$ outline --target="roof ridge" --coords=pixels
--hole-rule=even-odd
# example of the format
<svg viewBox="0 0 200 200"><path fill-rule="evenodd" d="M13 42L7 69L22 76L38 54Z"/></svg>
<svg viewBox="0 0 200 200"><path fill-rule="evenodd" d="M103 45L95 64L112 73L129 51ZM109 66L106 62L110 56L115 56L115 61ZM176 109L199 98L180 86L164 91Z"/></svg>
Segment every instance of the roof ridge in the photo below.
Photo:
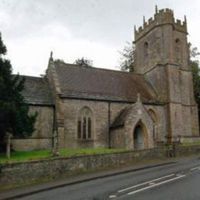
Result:
<svg viewBox="0 0 200 200"><path fill-rule="evenodd" d="M112 96L113 95L109 93L111 92L99 92L87 90L83 91L74 89L67 89L67 91L74 92L76 92L84 94L89 94L87 93L98 95L104 95L104 94Z"/></svg>
<svg viewBox="0 0 200 200"><path fill-rule="evenodd" d="M35 76L25 75L21 75L19 74L20 77L24 77L33 78L38 78L43 79L44 77ZM15 76L18 74L13 74Z"/></svg>
<svg viewBox="0 0 200 200"><path fill-rule="evenodd" d="M98 71L96 70L103 71L107 71L117 73L121 73L130 75L134 74L135 75L142 76L142 74L140 74L133 72L122 71L118 70L120 71L117 70L104 68L92 67L83 67L79 65L71 63L66 63L63 61L57 60L53 62L61 63L65 65L68 65L73 66L79 68L84 68L84 70L94 70Z"/></svg>

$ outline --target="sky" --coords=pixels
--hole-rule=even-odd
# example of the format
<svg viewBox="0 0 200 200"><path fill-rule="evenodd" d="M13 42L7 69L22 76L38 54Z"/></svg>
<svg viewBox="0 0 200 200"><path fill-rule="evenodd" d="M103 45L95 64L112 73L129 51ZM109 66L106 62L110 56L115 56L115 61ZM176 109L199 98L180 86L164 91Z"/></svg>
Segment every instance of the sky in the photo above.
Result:
<svg viewBox="0 0 200 200"><path fill-rule="evenodd" d="M137 28L143 24L143 15L147 19L153 16L157 4L158 9L167 8L174 10L175 18L184 19L184 15L187 15L188 29L188 40L194 46L200 48L200 1L198 0L113 0L0 0L0 31L4 42L7 47L8 52L6 57L12 61L13 73L19 73L25 75L39 76L45 74L51 50L53 53L53 58L63 60L68 63L72 63L78 58L86 58L92 60L95 67L114 69L119 69L120 59L120 51L124 48L125 44L134 40L134 24Z"/></svg>

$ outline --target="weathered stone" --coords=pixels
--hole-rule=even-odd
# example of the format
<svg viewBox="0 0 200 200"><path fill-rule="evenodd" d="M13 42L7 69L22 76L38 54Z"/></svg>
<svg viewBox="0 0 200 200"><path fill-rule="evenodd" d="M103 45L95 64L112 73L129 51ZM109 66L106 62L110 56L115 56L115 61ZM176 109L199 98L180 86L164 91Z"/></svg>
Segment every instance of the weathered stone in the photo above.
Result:
<svg viewBox="0 0 200 200"><path fill-rule="evenodd" d="M35 130L30 138L23 139L19 139L13 138L12 141L12 146L14 149L19 151L20 150L26 151L44 149L48 149L52 148L53 125L54 115L54 109L50 106L42 106L36 105L34 106L30 106L30 112L34 112L33 113L37 112L37 117L35 125Z"/></svg>
<svg viewBox="0 0 200 200"><path fill-rule="evenodd" d="M82 172L86 172L111 168L113 169L113 165L116 168L122 166L133 165L137 162L146 160L147 161L153 159L163 159L167 156L183 156L195 154L196 155L200 153L200 146L177 146L173 149L167 148L157 148L145 150L135 151L128 151L120 153L114 153L101 155L97 155L79 156L68 158L54 158L47 160L33 161L8 164L10 163L0 164L0 190L12 187L18 187L22 185L32 184L36 182L42 182L62 177L70 176Z"/></svg>
<svg viewBox="0 0 200 200"><path fill-rule="evenodd" d="M151 148L163 143L177 141L177 138L188 136L196 139L199 135L198 112L194 97L193 85L191 68L188 62L189 52L187 38L187 26L186 21L175 20L173 11L169 9L165 9L156 11L154 18L150 18L144 25L137 30L135 28L135 71L130 73L94 68L86 68L72 64L67 64L59 60L54 61L52 55L50 57L45 81L39 78L29 80L29 85L34 82L34 88L41 90L39 95L34 96L27 92L29 99L32 98L35 104L31 107L33 111L38 109L39 113L36 124L36 130L31 138L27 140L13 140L13 147L17 150L21 149L25 150L47 148L51 148L51 141L54 137L58 144L58 148L81 148L104 147L110 147L131 149L142 148ZM44 93L44 88L50 88L51 92ZM39 101L36 97L42 97L44 101ZM88 110L89 114L82 112L83 109ZM43 103L41 106L37 102ZM43 104L48 102L48 106Z"/></svg>

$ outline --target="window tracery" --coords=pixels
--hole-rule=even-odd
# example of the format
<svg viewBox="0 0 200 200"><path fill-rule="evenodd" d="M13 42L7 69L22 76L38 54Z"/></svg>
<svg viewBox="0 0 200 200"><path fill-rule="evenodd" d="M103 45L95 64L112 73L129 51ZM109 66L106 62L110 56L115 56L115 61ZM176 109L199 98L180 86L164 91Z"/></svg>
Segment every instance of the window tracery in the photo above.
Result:
<svg viewBox="0 0 200 200"><path fill-rule="evenodd" d="M78 131L77 135L78 139L84 139L82 140L92 139L92 129L93 123L92 125L93 119L92 115L93 117L92 111L87 107L83 107L85 108L82 108L80 112L79 111L77 126L77 133Z"/></svg>

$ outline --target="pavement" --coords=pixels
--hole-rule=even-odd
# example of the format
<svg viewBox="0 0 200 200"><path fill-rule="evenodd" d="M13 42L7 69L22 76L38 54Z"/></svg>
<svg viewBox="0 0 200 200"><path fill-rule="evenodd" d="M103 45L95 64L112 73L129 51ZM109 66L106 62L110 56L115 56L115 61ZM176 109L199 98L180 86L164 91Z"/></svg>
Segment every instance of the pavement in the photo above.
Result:
<svg viewBox="0 0 200 200"><path fill-rule="evenodd" d="M99 171L87 173L80 175L69 177L67 177L63 179L55 180L45 183L29 186L22 187L14 189L12 189L4 191L0 191L0 200L11 200L13 199L25 197L25 196L34 194L50 190L57 188L65 187L66 186L98 179L121 174L131 172L137 171L150 168L167 165L173 164L178 161L175 160L177 159L169 159L165 160L156 160L146 161L142 163L135 163L131 165L118 168L110 169Z"/></svg>

